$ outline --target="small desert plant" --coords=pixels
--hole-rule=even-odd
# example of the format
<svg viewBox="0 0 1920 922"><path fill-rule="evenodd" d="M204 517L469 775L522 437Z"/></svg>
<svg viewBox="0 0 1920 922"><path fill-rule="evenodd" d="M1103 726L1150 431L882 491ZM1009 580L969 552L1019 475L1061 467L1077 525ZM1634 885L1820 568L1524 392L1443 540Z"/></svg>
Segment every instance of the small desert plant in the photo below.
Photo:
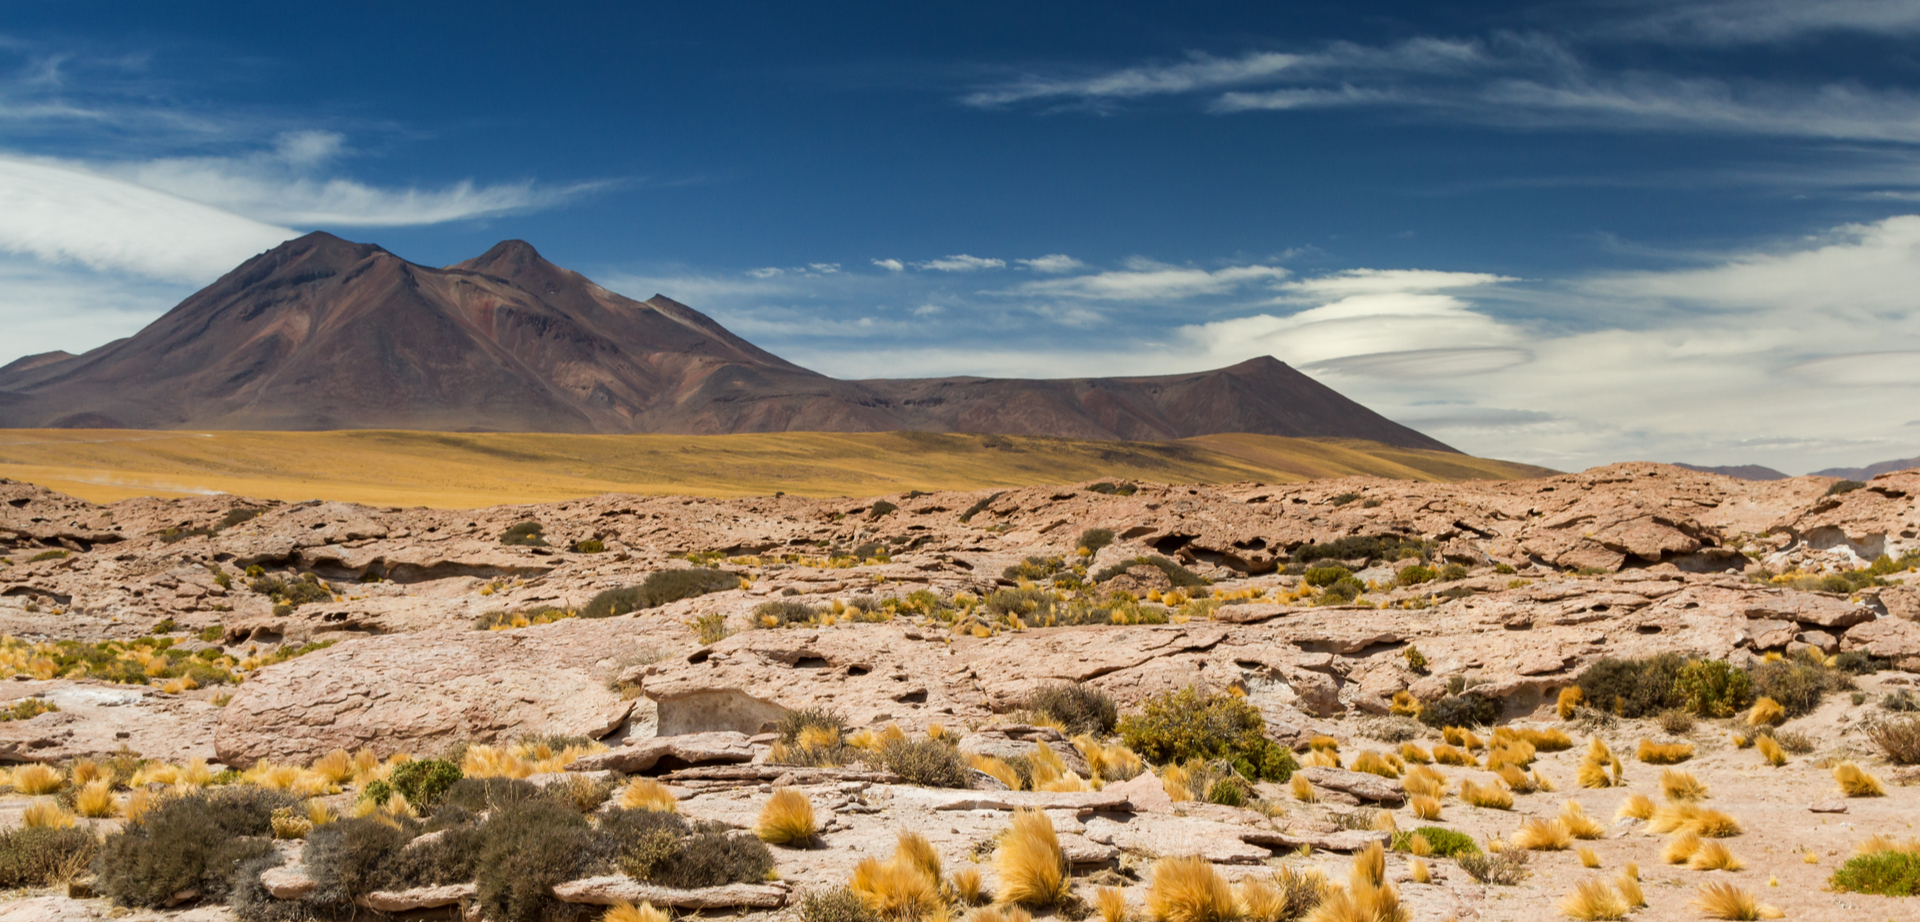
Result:
<svg viewBox="0 0 1920 922"><path fill-rule="evenodd" d="M1523 850L1508 850L1493 854L1475 854L1458 857L1456 861L1461 870L1478 882L1508 886L1518 885L1530 874L1527 868L1529 853Z"/></svg>
<svg viewBox="0 0 1920 922"><path fill-rule="evenodd" d="M1852 688L1855 684L1848 673L1829 668L1824 661L1814 662L1810 658L1795 657L1776 661L1763 661L1754 665L1752 672L1752 683L1757 705L1762 698L1778 706L1779 716L1767 723L1776 724L1787 718L1803 716L1815 710L1827 692Z"/></svg>
<svg viewBox="0 0 1920 922"><path fill-rule="evenodd" d="M1059 722L1068 735L1083 734L1104 734L1112 731L1117 721L1117 708L1111 696L1098 688L1074 682L1059 682L1043 686L1029 694L1024 703L1025 709Z"/></svg>
<svg viewBox="0 0 1920 922"><path fill-rule="evenodd" d="M1577 851L1577 855L1583 867L1592 868L1599 868L1601 865L1601 860L1598 855L1592 848L1586 847L1580 847Z"/></svg>
<svg viewBox="0 0 1920 922"><path fill-rule="evenodd" d="M1471 767L1477 766L1477 760L1471 755L1451 745L1443 743L1434 746L1432 750L1432 760L1438 764Z"/></svg>
<svg viewBox="0 0 1920 922"><path fill-rule="evenodd" d="M1706 837L1719 838L1741 835L1742 829L1736 820L1721 811L1704 808L1690 803L1675 803L1657 808L1650 819L1648 827L1653 833L1692 832Z"/></svg>
<svg viewBox="0 0 1920 922"><path fill-rule="evenodd" d="M1769 697L1756 698L1754 703L1748 711L1745 720L1752 727L1775 726L1783 722L1787 715L1786 710L1780 703Z"/></svg>
<svg viewBox="0 0 1920 922"><path fill-rule="evenodd" d="M1595 662L1576 680L1582 699L1594 708L1629 718L1644 717L1681 704L1681 700L1674 692L1675 682L1687 661L1678 653L1664 653L1656 656L1636 660L1604 658Z"/></svg>
<svg viewBox="0 0 1920 922"><path fill-rule="evenodd" d="M1695 748L1692 744L1679 742L1669 743L1659 743L1642 738L1636 752L1636 758L1645 763L1665 765L1676 764L1690 759L1694 754Z"/></svg>
<svg viewBox="0 0 1920 922"><path fill-rule="evenodd" d="M1152 566L1163 571L1175 588L1195 588L1207 585L1208 581L1168 558L1157 555L1149 555L1121 561L1097 571L1091 578L1090 582L1101 583L1124 573L1129 569L1136 566Z"/></svg>
<svg viewBox="0 0 1920 922"><path fill-rule="evenodd" d="M544 527L540 522L528 520L512 525L502 532L499 538L501 544L516 546L547 547L549 543L543 538Z"/></svg>
<svg viewBox="0 0 1920 922"><path fill-rule="evenodd" d="M1865 771L1852 761L1843 761L1833 766L1832 774L1843 794L1848 797L1876 797L1885 796L1885 788L1878 779Z"/></svg>
<svg viewBox="0 0 1920 922"><path fill-rule="evenodd" d="M646 810L664 812L677 812L677 800L668 788L657 780L642 777L635 779L623 788L617 796L617 804L620 808L630 810Z"/></svg>
<svg viewBox="0 0 1920 922"><path fill-rule="evenodd" d="M1685 708L1700 716L1716 718L1730 717L1749 704L1752 698L1752 680L1748 673L1723 660L1692 660L1682 667L1675 679L1674 692L1683 699Z"/></svg>
<svg viewBox="0 0 1920 922"><path fill-rule="evenodd" d="M1432 796L1424 795L1415 795L1410 798L1409 805L1416 818L1423 820L1437 820L1441 818L1442 808L1441 802Z"/></svg>
<svg viewBox="0 0 1920 922"><path fill-rule="evenodd" d="M1696 870L1718 870L1737 871L1743 868L1744 864L1736 858L1724 843L1717 841L1702 841L1686 862L1689 868Z"/></svg>
<svg viewBox="0 0 1920 922"><path fill-rule="evenodd" d="M1556 907L1566 918L1588 922L1624 919L1631 908L1626 898L1614 887L1604 880L1590 879L1576 885L1575 889L1556 903Z"/></svg>
<svg viewBox="0 0 1920 922"><path fill-rule="evenodd" d="M825 890L808 891L800 902L799 916L802 922L879 922L878 918L867 907L863 899L849 888L841 887Z"/></svg>
<svg viewBox="0 0 1920 922"><path fill-rule="evenodd" d="M1065 899L1068 889L1067 865L1052 823L1042 811L1021 809L1014 814L1010 828L1000 836L995 855L995 867L998 879L997 899L1006 903L1042 907L1055 905Z"/></svg>
<svg viewBox="0 0 1920 922"><path fill-rule="evenodd" d="M881 749L880 758L886 768L913 784L935 787L963 788L968 786L970 779L968 763L950 742L936 739L899 737L886 740Z"/></svg>
<svg viewBox="0 0 1920 922"><path fill-rule="evenodd" d="M1637 865L1629 863L1615 879L1614 885L1624 899L1628 902L1630 909L1642 908L1648 905L1644 892L1639 882Z"/></svg>
<svg viewBox="0 0 1920 922"><path fill-rule="evenodd" d="M1666 769L1661 772L1660 781L1663 794L1669 801L1697 801L1706 799L1708 795L1708 787L1689 771L1673 769Z"/></svg>
<svg viewBox="0 0 1920 922"><path fill-rule="evenodd" d="M1662 860L1669 864L1686 864L1699 849L1704 841L1697 832L1683 832L1671 839L1663 846L1661 854Z"/></svg>
<svg viewBox="0 0 1920 922"><path fill-rule="evenodd" d="M408 760L394 766L386 780L395 792L405 796L408 803L422 810L432 811L449 787L463 778L460 767L452 762L439 759Z"/></svg>
<svg viewBox="0 0 1920 922"><path fill-rule="evenodd" d="M1753 920L1783 918L1784 913L1775 907L1757 902L1753 894L1730 883L1717 882L1701 885L1693 902L1706 918L1726 920Z"/></svg>
<svg viewBox="0 0 1920 922"><path fill-rule="evenodd" d="M601 918L600 922L671 922L670 917L664 912L645 902L636 905L622 901L610 907Z"/></svg>
<svg viewBox="0 0 1920 922"><path fill-rule="evenodd" d="M1224 693L1204 695L1191 686L1146 699L1140 712L1120 719L1116 728L1128 747L1152 763L1159 764L1225 760L1242 776L1254 780L1287 781L1298 766L1291 753L1265 736L1265 721L1258 710L1243 699Z"/></svg>
<svg viewBox="0 0 1920 922"><path fill-rule="evenodd" d="M1469 691L1462 694L1445 697L1425 705L1418 718L1431 727L1462 727L1491 725L1499 718L1500 703L1492 698Z"/></svg>
<svg viewBox="0 0 1920 922"><path fill-rule="evenodd" d="M780 788L770 797L760 814L754 833L762 840L774 845L804 847L810 845L819 828L812 805L804 793L790 788Z"/></svg>
<svg viewBox="0 0 1920 922"><path fill-rule="evenodd" d="M1679 736L1691 732L1695 725L1695 719L1693 714L1686 710L1678 708L1670 708L1657 715L1655 721L1663 731L1671 735Z"/></svg>
<svg viewBox="0 0 1920 922"><path fill-rule="evenodd" d="M1557 695L1556 706L1556 714L1562 721L1572 719L1576 710L1585 700L1585 696L1580 686L1569 686L1561 689Z"/></svg>
<svg viewBox="0 0 1920 922"><path fill-rule="evenodd" d="M12 783L15 790L23 794L36 795L52 794L60 790L65 786L66 778L59 770L37 763L31 763L14 769Z"/></svg>
<svg viewBox="0 0 1920 922"><path fill-rule="evenodd" d="M88 829L28 827L0 831L0 890L49 886L84 874L98 848L99 842L94 832Z"/></svg>
<svg viewBox="0 0 1920 922"><path fill-rule="evenodd" d="M1091 528L1082 532L1078 539L1076 546L1087 551L1089 555L1096 554L1115 540L1115 534L1111 529L1103 528Z"/></svg>
<svg viewBox="0 0 1920 922"><path fill-rule="evenodd" d="M1869 722L1863 730L1869 739L1882 750L1889 760L1897 764L1920 764L1920 716L1902 716L1898 717L1885 717Z"/></svg>
<svg viewBox="0 0 1920 922"><path fill-rule="evenodd" d="M1646 795L1635 793L1626 798L1616 812L1616 818L1631 818L1643 820L1651 819L1656 809L1655 803Z"/></svg>
<svg viewBox="0 0 1920 922"><path fill-rule="evenodd" d="M1568 800L1563 805L1559 820L1564 823L1574 838L1588 840L1601 838L1604 834L1605 828L1603 824L1587 815L1578 801Z"/></svg>
<svg viewBox="0 0 1920 922"><path fill-rule="evenodd" d="M1534 817L1525 821L1509 840L1512 845L1519 848L1538 851L1560 851L1570 848L1573 836L1565 820Z"/></svg>
<svg viewBox="0 0 1920 922"><path fill-rule="evenodd" d="M1514 802L1512 793L1497 782L1485 785L1479 785L1471 781L1462 781L1460 787L1460 798L1471 805L1478 807L1492 809L1510 810Z"/></svg>
<svg viewBox="0 0 1920 922"><path fill-rule="evenodd" d="M1161 858L1153 866L1152 881L1147 900L1151 918L1157 922L1232 922L1238 915L1233 892L1227 883L1206 859L1197 856Z"/></svg>
<svg viewBox="0 0 1920 922"><path fill-rule="evenodd" d="M234 866L271 852L272 816L275 809L296 806L300 800L292 795L248 786L235 786L204 792L195 792L165 799L138 817L126 820L121 831L106 838L93 865L99 890L121 905L149 907L163 906L181 891L197 890L203 899L219 900L227 893Z"/></svg>
<svg viewBox="0 0 1920 922"><path fill-rule="evenodd" d="M74 794L74 808L82 816L99 818L116 816L119 811L119 806L112 789L112 781L101 779L87 783L76 790Z"/></svg>
<svg viewBox="0 0 1920 922"><path fill-rule="evenodd" d="M1880 849L1856 855L1844 863L1831 877L1830 884L1835 891L1865 893L1892 896L1920 896L1920 850L1908 848L1904 849Z"/></svg>
<svg viewBox="0 0 1920 922"><path fill-rule="evenodd" d="M1773 736L1763 735L1756 738L1755 747L1767 762L1776 767L1784 765L1787 760L1786 755L1782 747Z"/></svg>
<svg viewBox="0 0 1920 922"><path fill-rule="evenodd" d="M723 613L713 612L698 616L690 623L700 644L711 645L731 635L732 631L728 626L726 617Z"/></svg>
<svg viewBox="0 0 1920 922"><path fill-rule="evenodd" d="M965 867L953 873L950 880L951 889L960 902L966 905L977 905L984 901L983 880L979 867ZM1122 903L1124 916L1124 897Z"/></svg>

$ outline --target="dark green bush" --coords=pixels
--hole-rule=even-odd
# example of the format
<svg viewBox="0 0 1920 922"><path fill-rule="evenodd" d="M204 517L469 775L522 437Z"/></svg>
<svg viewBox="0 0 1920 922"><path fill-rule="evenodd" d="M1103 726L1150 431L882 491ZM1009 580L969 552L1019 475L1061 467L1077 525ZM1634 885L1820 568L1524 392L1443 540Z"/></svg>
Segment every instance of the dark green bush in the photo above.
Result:
<svg viewBox="0 0 1920 922"><path fill-rule="evenodd" d="M1218 780L1209 786L1206 792L1206 801L1210 803L1236 807L1245 806L1256 799L1252 788L1242 779L1236 776L1228 776Z"/></svg>
<svg viewBox="0 0 1920 922"><path fill-rule="evenodd" d="M524 780L496 777L462 778L449 786L440 797L440 810L443 814L451 806L475 813L494 811L525 803L544 796L540 787Z"/></svg>
<svg viewBox="0 0 1920 922"><path fill-rule="evenodd" d="M1889 667L1887 662L1860 651L1851 651L1837 655L1831 668L1852 675L1871 675Z"/></svg>
<svg viewBox="0 0 1920 922"><path fill-rule="evenodd" d="M432 811L449 787L464 777L457 763L439 759L419 759L406 761L394 767L387 778L393 789L405 796L409 804L423 810Z"/></svg>
<svg viewBox="0 0 1920 922"><path fill-rule="evenodd" d="M1024 620L1045 616L1053 610L1057 596L1047 590L1036 588L1003 588L995 591L984 599L984 607L994 615L1019 617Z"/></svg>
<svg viewBox="0 0 1920 922"><path fill-rule="evenodd" d="M240 922L315 922L333 917L335 913L317 905L309 899L295 900L281 900L272 895L261 882L260 875L267 870L283 865L286 859L277 852L269 852L238 865L230 882L228 908Z"/></svg>
<svg viewBox="0 0 1920 922"><path fill-rule="evenodd" d="M1324 605L1351 603L1365 591L1365 584L1356 577L1348 576L1339 579L1327 587L1318 597L1318 603Z"/></svg>
<svg viewBox="0 0 1920 922"><path fill-rule="evenodd" d="M543 538L544 527L540 522L528 520L518 523L506 529L500 536L499 540L503 545L538 547L548 547L548 542Z"/></svg>
<svg viewBox="0 0 1920 922"><path fill-rule="evenodd" d="M825 890L809 890L802 899L799 913L801 922L879 922L879 917L871 911L860 896L847 887L843 886Z"/></svg>
<svg viewBox="0 0 1920 922"><path fill-rule="evenodd" d="M1470 835L1441 827L1423 826L1407 832L1399 833L1394 836L1393 847L1397 850L1408 850L1411 835L1417 833L1427 840L1432 849L1432 854L1449 858L1481 854L1481 849Z"/></svg>
<svg viewBox="0 0 1920 922"><path fill-rule="evenodd" d="M1135 566L1146 565L1156 567L1166 574L1173 586L1183 588L1192 588L1208 585L1208 581L1166 557L1155 555L1148 555L1125 560L1101 569L1092 578L1093 583L1103 582L1121 574Z"/></svg>
<svg viewBox="0 0 1920 922"><path fill-rule="evenodd" d="M1134 495L1137 491L1137 486L1127 483L1099 482L1090 485L1087 489L1091 492L1107 495L1128 496Z"/></svg>
<svg viewBox="0 0 1920 922"><path fill-rule="evenodd" d="M798 601L787 599L776 599L759 604L753 609L752 618L755 627L762 628L784 627L789 625L809 623L821 613L821 608Z"/></svg>
<svg viewBox="0 0 1920 922"><path fill-rule="evenodd" d="M1846 673L1834 671L1802 659L1789 659L1755 664L1751 674L1751 696L1768 697L1783 705L1789 717L1803 716L1815 710L1827 692L1851 687L1853 681Z"/></svg>
<svg viewBox="0 0 1920 922"><path fill-rule="evenodd" d="M829 730L838 735L845 733L845 720L839 713L825 707L817 706L798 710L790 710L783 714L776 728L782 742L788 745L794 745L803 731L812 728L819 728Z"/></svg>
<svg viewBox="0 0 1920 922"><path fill-rule="evenodd" d="M599 832L606 842L599 850L610 853L620 870L635 879L664 886L687 889L762 881L774 866L773 855L766 845L751 834L735 831L715 822L689 822L674 814L655 811L612 810L599 821Z"/></svg>
<svg viewBox="0 0 1920 922"><path fill-rule="evenodd" d="M1425 705L1417 717L1421 722L1434 727L1459 727L1490 726L1499 719L1500 703L1492 698L1469 691L1462 694L1445 697Z"/></svg>
<svg viewBox="0 0 1920 922"><path fill-rule="evenodd" d="M898 511L899 507L894 503L884 500L880 500L873 504L870 508L868 517L869 521L877 520L885 516Z"/></svg>
<svg viewBox="0 0 1920 922"><path fill-rule="evenodd" d="M572 550L578 553L595 554L605 552L606 548L604 542L598 539L587 539L574 544Z"/></svg>
<svg viewBox="0 0 1920 922"><path fill-rule="evenodd" d="M1020 563L1009 566L1003 570L1002 578L1010 580L1021 580L1038 581L1045 580L1067 568L1063 559L1056 556L1052 557L1030 556Z"/></svg>
<svg viewBox="0 0 1920 922"><path fill-rule="evenodd" d="M626 587L601 591L580 610L579 618L604 618L657 607L679 600L740 587L741 574L705 568L676 568L653 572L639 587Z"/></svg>
<svg viewBox="0 0 1920 922"><path fill-rule="evenodd" d="M264 575L251 580L249 588L281 604L293 607L311 603L332 601L334 593L317 575L308 572L291 579L281 579Z"/></svg>
<svg viewBox="0 0 1920 922"><path fill-rule="evenodd" d="M1265 722L1259 711L1246 701L1225 693L1202 695L1197 688L1190 686L1180 690L1162 693L1144 701L1140 713L1124 716L1116 727L1123 741L1142 757L1156 764L1183 763L1193 759L1229 761L1242 776L1256 780L1287 781L1298 766L1291 753L1265 736Z"/></svg>
<svg viewBox="0 0 1920 922"><path fill-rule="evenodd" d="M1442 581L1455 581L1467 578L1470 574L1469 568L1459 563L1449 563L1439 571L1438 578Z"/></svg>
<svg viewBox="0 0 1920 922"><path fill-rule="evenodd" d="M1701 717L1716 718L1729 717L1750 705L1753 699L1752 678L1744 671L1723 660L1693 660L1683 666L1675 680L1674 690L1686 708Z"/></svg>
<svg viewBox="0 0 1920 922"><path fill-rule="evenodd" d="M1830 886L1835 891L1864 893L1891 896L1909 896L1920 895L1920 853L1901 850L1886 850L1855 856L1844 863L1831 877Z"/></svg>
<svg viewBox="0 0 1920 922"><path fill-rule="evenodd" d="M1305 582L1309 585L1319 588L1330 586L1351 575L1351 571L1344 566L1338 565L1309 568L1304 575Z"/></svg>
<svg viewBox="0 0 1920 922"><path fill-rule="evenodd" d="M881 749L880 758L886 769L917 785L947 788L964 788L969 786L970 778L969 766L954 746L940 740L909 737L889 740Z"/></svg>
<svg viewBox="0 0 1920 922"><path fill-rule="evenodd" d="M989 507L998 499L1003 496L1005 492L996 492L975 502L959 516L958 521L962 523L968 523L975 516Z"/></svg>
<svg viewBox="0 0 1920 922"><path fill-rule="evenodd" d="M1675 691L1675 683L1687 660L1678 653L1668 652L1641 659L1602 658L1587 668L1576 681L1590 707L1629 718L1642 718L1685 703Z"/></svg>
<svg viewBox="0 0 1920 922"><path fill-rule="evenodd" d="M1829 497L1843 495L1862 488L1866 485L1862 482L1848 479L1843 479L1832 484L1824 494Z"/></svg>
<svg viewBox="0 0 1920 922"><path fill-rule="evenodd" d="M1103 528L1091 528L1082 532L1077 541L1077 547L1086 549L1091 554L1096 554L1103 548L1112 544L1115 539L1115 534L1111 529Z"/></svg>
<svg viewBox="0 0 1920 922"><path fill-rule="evenodd" d="M1412 586L1432 581L1438 577L1438 573L1433 569L1423 565L1417 564L1399 569L1394 580L1399 586Z"/></svg>
<svg viewBox="0 0 1920 922"><path fill-rule="evenodd" d="M1028 695L1024 703L1025 709L1052 718L1066 727L1069 734L1089 733L1099 735L1111 732L1117 721L1117 708L1111 696L1095 687L1074 682L1063 681L1042 686Z"/></svg>
<svg viewBox="0 0 1920 922"><path fill-rule="evenodd" d="M92 862L99 847L99 840L91 829L14 828L0 831L0 889L10 890L54 885L70 873L84 869Z"/></svg>
<svg viewBox="0 0 1920 922"><path fill-rule="evenodd" d="M127 821L120 832L106 837L92 866L101 892L120 905L150 907L165 905L177 893L194 889L203 900L220 901L226 894L237 866L271 851L271 814L275 809L292 808L300 802L293 794L237 785L182 795L164 800L137 819Z"/></svg>
<svg viewBox="0 0 1920 922"><path fill-rule="evenodd" d="M476 902L487 918L496 922L546 922L565 907L552 897L552 886L576 878L588 859L596 853L594 830L583 816L551 799L537 798L498 809L485 823L475 864Z"/></svg>
<svg viewBox="0 0 1920 922"><path fill-rule="evenodd" d="M1383 536L1348 536L1326 543L1309 543L1295 549L1289 556L1292 563L1309 564L1315 561L1329 559L1346 561L1359 559L1390 560L1424 556L1428 546L1420 540L1387 535Z"/></svg>

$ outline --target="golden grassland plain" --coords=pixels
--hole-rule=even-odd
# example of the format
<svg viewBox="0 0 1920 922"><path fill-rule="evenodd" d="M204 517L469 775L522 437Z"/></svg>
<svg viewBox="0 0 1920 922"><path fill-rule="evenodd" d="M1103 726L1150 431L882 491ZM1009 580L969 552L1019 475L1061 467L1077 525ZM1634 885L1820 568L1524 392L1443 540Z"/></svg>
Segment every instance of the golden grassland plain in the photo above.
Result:
<svg viewBox="0 0 1920 922"><path fill-rule="evenodd" d="M377 505L461 508L558 500L614 492L725 497L747 495L864 496L918 490L957 490L1127 478L1183 483L1284 482L1357 475L1419 480L1516 479L1552 473L1544 468L1443 452L1396 448L1371 442L1225 434L1165 442L1126 442L924 432L709 435L581 435L533 433L454 433L370 430L310 432L53 430L0 430L0 476L26 481L99 503L132 497L222 493L292 501L320 498Z"/></svg>

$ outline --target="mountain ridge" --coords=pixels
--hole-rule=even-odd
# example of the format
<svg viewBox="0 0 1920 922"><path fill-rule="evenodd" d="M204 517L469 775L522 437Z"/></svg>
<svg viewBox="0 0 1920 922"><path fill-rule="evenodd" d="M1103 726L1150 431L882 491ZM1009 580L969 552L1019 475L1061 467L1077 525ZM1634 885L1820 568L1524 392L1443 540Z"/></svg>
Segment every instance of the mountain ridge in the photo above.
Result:
<svg viewBox="0 0 1920 922"><path fill-rule="evenodd" d="M79 355L43 352L0 367L0 427L306 431L343 429L708 434L793 431L872 432L903 430L1153 441L1232 432L1314 438L1357 438L1410 449L1456 450L1385 418L1269 356L1185 375L1050 379L951 378L838 380L802 367L746 341L696 309L662 295L636 302L546 260L525 240L504 240L472 259L437 268L412 263L380 247L315 231L247 260L134 335Z"/></svg>

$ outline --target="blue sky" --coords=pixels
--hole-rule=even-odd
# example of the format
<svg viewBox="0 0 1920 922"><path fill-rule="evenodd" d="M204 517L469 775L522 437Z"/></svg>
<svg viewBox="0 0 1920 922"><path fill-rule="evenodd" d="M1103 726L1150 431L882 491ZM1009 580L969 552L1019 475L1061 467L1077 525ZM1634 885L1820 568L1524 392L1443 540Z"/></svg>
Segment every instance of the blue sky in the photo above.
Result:
<svg viewBox="0 0 1920 922"><path fill-rule="evenodd" d="M1198 370L1271 353L1383 412L1469 451L1572 469L1624 459L1768 464L1793 472L1920 453L1920 0L1487 4L882 4L172 4L14 1L0 25L0 358L52 349L80 351L128 334L241 260L294 234L321 228L439 266L515 236L623 294L675 296L777 353L837 376L1146 374Z"/></svg>

